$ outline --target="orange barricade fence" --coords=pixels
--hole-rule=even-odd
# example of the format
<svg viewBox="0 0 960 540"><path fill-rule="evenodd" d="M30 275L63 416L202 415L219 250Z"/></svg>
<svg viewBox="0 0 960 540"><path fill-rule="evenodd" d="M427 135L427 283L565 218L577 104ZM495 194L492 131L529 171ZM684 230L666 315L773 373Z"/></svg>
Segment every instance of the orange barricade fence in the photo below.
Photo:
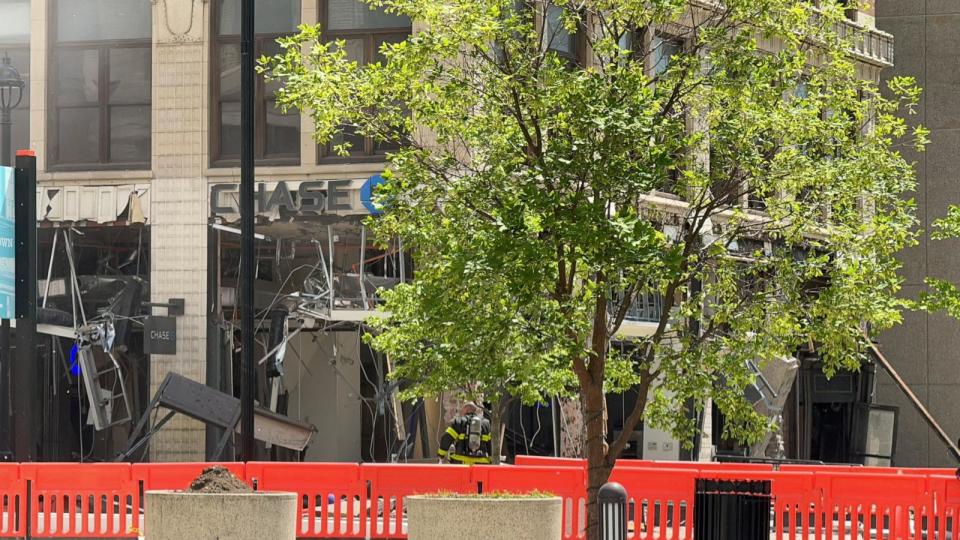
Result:
<svg viewBox="0 0 960 540"><path fill-rule="evenodd" d="M767 465L628 461L618 461L610 478L627 489L630 540L692 539L696 478L771 481L772 495L771 529L778 540L902 539L907 540L960 538L960 482L951 469L890 469L797 465L773 470ZM586 524L586 469L583 460L521 457L515 466L304 463L224 463L237 476L264 491L289 491L297 493L301 510L297 526L298 538L406 538L406 498L416 494L499 492L517 493L548 492L563 498L563 540L581 540ZM143 491L185 488L209 463L134 464L16 463L0 465L0 537L73 538L134 538L143 532Z"/></svg>
<svg viewBox="0 0 960 540"><path fill-rule="evenodd" d="M446 493L476 493L476 486L471 482L472 472L470 466L448 465L367 464L360 466L361 480L370 495L367 509L369 520L367 532L371 538L405 538L406 528L404 498L412 495Z"/></svg>
<svg viewBox="0 0 960 540"><path fill-rule="evenodd" d="M487 494L499 492L525 494L533 492L549 493L563 498L563 521L562 532L564 540L583 538L586 525L586 476L585 469L581 467L533 466L522 466L508 467L488 465L484 466L479 465L472 467L472 483L477 486L477 490Z"/></svg>
<svg viewBox="0 0 960 540"><path fill-rule="evenodd" d="M256 483L260 491L284 491L297 493L300 507L300 520L297 527L297 536L303 538L365 538L369 508L367 489L360 475L361 466L356 464L324 463L250 463L246 465L247 482Z"/></svg>
<svg viewBox="0 0 960 540"><path fill-rule="evenodd" d="M33 537L69 537L102 538L135 537L139 526L140 493L137 484L131 477L131 464L24 463L20 465L21 479L29 482L29 520L30 532Z"/></svg>
<svg viewBox="0 0 960 540"><path fill-rule="evenodd" d="M27 496L26 483L21 477L19 464L13 463L0 464L0 508L0 536L9 537L17 537L25 535L26 523L26 500Z"/></svg>

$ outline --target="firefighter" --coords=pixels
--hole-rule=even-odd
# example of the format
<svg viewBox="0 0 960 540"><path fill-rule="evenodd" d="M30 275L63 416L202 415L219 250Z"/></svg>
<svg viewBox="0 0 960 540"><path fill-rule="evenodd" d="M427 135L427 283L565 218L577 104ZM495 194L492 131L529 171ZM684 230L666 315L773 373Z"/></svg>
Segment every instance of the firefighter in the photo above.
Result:
<svg viewBox="0 0 960 540"><path fill-rule="evenodd" d="M441 438L438 450L438 455L441 461L445 460L451 463L470 464L492 464L490 421L483 416L483 410L474 403L467 403L462 408L459 416L455 417Z"/></svg>

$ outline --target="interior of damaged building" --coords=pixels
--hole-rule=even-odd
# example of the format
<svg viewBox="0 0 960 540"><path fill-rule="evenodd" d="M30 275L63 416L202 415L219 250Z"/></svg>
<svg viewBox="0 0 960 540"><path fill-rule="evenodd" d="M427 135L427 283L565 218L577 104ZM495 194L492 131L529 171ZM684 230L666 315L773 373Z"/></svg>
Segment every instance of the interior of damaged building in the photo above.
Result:
<svg viewBox="0 0 960 540"><path fill-rule="evenodd" d="M151 439L177 414L206 425L208 460L234 459L240 393L240 235L229 210L215 208L207 229L206 384L171 373L158 373L150 365L176 342L177 316L183 313L183 300L151 301L151 230L134 201L143 195L130 193L111 219L43 220L38 233L38 308L36 340L39 457L45 461L151 461ZM372 329L364 322L382 308L381 292L414 278L415 258L399 241L377 242L365 224L370 214L347 210L310 212L303 187L278 181L262 191L255 246L257 406L256 415L257 460L362 462L433 461L441 434L460 405L450 396L404 403L397 396L403 382L391 378L391 360L373 350L363 338ZM723 438L723 416L713 407L692 414L708 440L686 445L665 432L640 424L624 457L647 459L703 459L708 451L725 460L795 459L835 463L893 464L898 410L875 405L875 362L867 363L859 373L843 372L828 381L821 371L816 349L805 349L790 357L751 366L757 377L746 396L762 414L778 421L779 429L750 447ZM504 425L503 454L564 455L575 451L565 434L579 431L571 422L576 404L546 396L540 405L513 403ZM661 316L657 296L641 295L626 321L635 337ZM608 395L608 433L617 436L637 394ZM615 344L627 354L637 346L629 337ZM322 199L336 194L327 184Z"/></svg>

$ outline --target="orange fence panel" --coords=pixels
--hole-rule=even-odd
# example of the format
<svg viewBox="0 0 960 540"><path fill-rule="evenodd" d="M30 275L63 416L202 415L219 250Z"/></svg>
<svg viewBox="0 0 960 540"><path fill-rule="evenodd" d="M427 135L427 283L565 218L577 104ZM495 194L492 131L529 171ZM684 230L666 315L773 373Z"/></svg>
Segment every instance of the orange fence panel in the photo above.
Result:
<svg viewBox="0 0 960 540"><path fill-rule="evenodd" d="M27 496L26 483L21 477L19 464L13 463L0 464L0 535L8 537L25 535L26 523L26 500Z"/></svg>
<svg viewBox="0 0 960 540"><path fill-rule="evenodd" d="M564 540L584 538L586 526L586 476L585 469L581 467L535 466L479 466L472 466L472 482L485 493L501 492L522 494L536 491L548 493L563 498L563 523L562 532Z"/></svg>
<svg viewBox="0 0 960 540"><path fill-rule="evenodd" d="M139 485L132 479L130 463L96 464L55 463L21 463L21 478L30 482L31 527L33 536L46 538L65 537L115 538L136 537L139 524Z"/></svg>
<svg viewBox="0 0 960 540"><path fill-rule="evenodd" d="M247 480L251 483L256 482L260 491L284 491L297 493L300 506L300 520L297 526L297 536L304 538L364 538L369 508L366 485L360 479L360 465L345 463L251 463L246 466Z"/></svg>
<svg viewBox="0 0 960 540"><path fill-rule="evenodd" d="M471 467L456 465L363 464L361 468L361 479L366 485L369 492L369 521L367 531L371 538L404 538L406 534L406 525L405 498L411 495L422 494L433 494L441 492L464 493L476 493L476 487L471 482Z"/></svg>

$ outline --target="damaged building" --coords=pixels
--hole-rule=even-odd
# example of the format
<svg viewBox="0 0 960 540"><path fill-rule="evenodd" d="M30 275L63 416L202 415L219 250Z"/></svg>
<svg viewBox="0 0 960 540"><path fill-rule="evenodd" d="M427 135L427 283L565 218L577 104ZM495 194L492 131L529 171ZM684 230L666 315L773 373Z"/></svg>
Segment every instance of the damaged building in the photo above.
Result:
<svg viewBox="0 0 960 540"><path fill-rule="evenodd" d="M34 149L38 162L39 289L42 307L37 340L37 459L192 461L231 457L239 391L239 296L240 0L13 0L0 4L0 46L23 76L28 90L13 117L13 147ZM390 148L347 131L340 136L354 144L351 156L341 156L314 141L310 116L275 109L272 84L258 78L256 102L256 326L258 459L321 461L379 461L431 458L453 405L442 401L400 403L389 360L364 344L365 320L380 310L378 292L414 278L416 265L400 241L375 243L363 222L377 212L370 201ZM713 451L742 456L777 456L825 461L890 463L892 448L866 450L855 436L840 450L823 442L861 431L875 408L873 366L826 381L819 372L815 351L798 351L797 357L756 368L758 383L747 396L769 416L782 418L782 431L755 448L743 448L718 438L723 418L709 413L698 419L707 435L690 453L666 433L640 426L627 452L631 458L702 459ZM371 9L356 0L257 0L256 56L277 52L276 38L294 33L299 24L322 24L325 39L345 39L349 56L361 63L375 61L381 44L402 40L413 31L411 20ZM537 407L515 406L507 426L505 453L562 454L566 404L548 399ZM863 76L876 79L893 58L888 35L870 29L869 12L851 12L875 46L857 56ZM618 347L629 349L633 339L651 332L660 316L660 299L643 295L629 312ZM634 396L609 395L609 432L616 435ZM13 459L7 439L0 446Z"/></svg>

